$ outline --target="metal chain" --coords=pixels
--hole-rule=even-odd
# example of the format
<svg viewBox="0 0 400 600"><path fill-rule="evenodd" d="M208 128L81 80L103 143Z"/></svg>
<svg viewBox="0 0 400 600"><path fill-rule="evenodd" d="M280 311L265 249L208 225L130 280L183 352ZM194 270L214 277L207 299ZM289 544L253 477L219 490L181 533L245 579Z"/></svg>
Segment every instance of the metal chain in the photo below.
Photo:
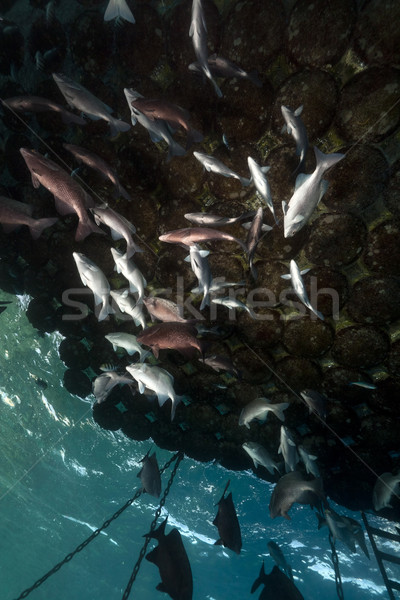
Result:
<svg viewBox="0 0 400 600"><path fill-rule="evenodd" d="M177 471L178 467L184 456L183 452L177 452L171 459L168 464L168 467L176 458L176 461L163 495L161 499L153 520L151 524L149 534L146 534L146 538L143 546L140 551L139 556L135 564L130 578L121 600L127 600L129 596L132 586L136 578L147 549L151 539L151 534L155 530L158 519L161 513L162 508L164 505Z"/></svg>
<svg viewBox="0 0 400 600"><path fill-rule="evenodd" d="M332 560L334 568L335 574L335 579L337 595L340 600L344 600L344 596L342 586L342 582L340 573L339 568L339 562L338 557L333 539L331 533L329 533L329 541L331 546L332 554Z"/></svg>
<svg viewBox="0 0 400 600"><path fill-rule="evenodd" d="M58 563L48 572L44 575L31 586L22 592L15 600L21 600L27 597L30 593L36 589L52 575L58 571L62 566L72 560L75 555L81 551L94 539L116 519L136 500L141 496L143 490L138 490L133 497L126 502L113 516L106 520L101 527L97 529L71 553L67 554L63 560ZM159 470L161 475L171 464L177 457L179 452L171 457L164 466Z"/></svg>

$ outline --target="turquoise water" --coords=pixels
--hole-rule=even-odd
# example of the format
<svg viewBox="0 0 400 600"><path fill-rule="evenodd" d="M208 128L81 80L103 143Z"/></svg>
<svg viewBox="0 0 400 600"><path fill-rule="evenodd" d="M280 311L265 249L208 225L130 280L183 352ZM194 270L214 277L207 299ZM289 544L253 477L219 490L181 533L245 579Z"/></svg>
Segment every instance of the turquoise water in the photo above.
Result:
<svg viewBox="0 0 400 600"><path fill-rule="evenodd" d="M0 316L0 426L1 430L0 505L1 522L0 553L0 597L4 600L12 600L49 570L86 538L132 496L138 488L140 461L152 442L134 442L117 433L105 432L94 423L91 416L92 396L85 401L68 393L62 385L64 367L58 356L59 334L39 336L25 316L28 297L13 298L2 293L2 300L15 300ZM292 520L270 519L268 509L272 485L257 479L252 472L230 472L215 464L204 464L185 458L181 464L167 500L163 515L169 514L168 522L180 530L191 564L194 583L194 600L216 600L258 598L261 589L252 597L250 589L264 558L266 573L274 566L266 545L271 538L278 542L293 569L296 583L305 598L332 600L337 598L326 528L317 532L315 516L309 508L296 505L291 509ZM112 600L121 598L157 507L154 498L143 495L85 549L28 597L44 600ZM387 597L375 559L368 560L362 553L352 554L339 541L337 545L346 600L364 600ZM218 530L212 525L218 500L229 478L242 531L243 549L239 556L219 546L214 546ZM160 580L157 567L144 560L130 597L140 600L161 600L168 597L154 589ZM172 454L156 448L159 464L163 465ZM48 383L46 390L36 384L33 375ZM375 517L371 517L371 524L386 523ZM338 509L359 520L361 515ZM165 487L170 470L162 478ZM386 544L385 550L394 551L390 544Z"/></svg>

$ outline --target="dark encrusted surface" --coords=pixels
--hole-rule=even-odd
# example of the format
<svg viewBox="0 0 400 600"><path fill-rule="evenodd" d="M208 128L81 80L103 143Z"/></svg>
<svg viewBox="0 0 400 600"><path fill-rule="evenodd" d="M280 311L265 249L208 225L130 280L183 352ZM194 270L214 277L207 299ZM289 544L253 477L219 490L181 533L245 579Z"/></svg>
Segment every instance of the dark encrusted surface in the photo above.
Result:
<svg viewBox="0 0 400 600"><path fill-rule="evenodd" d="M104 428L120 430L133 439L152 439L163 448L181 449L197 460L217 460L228 468L251 468L250 460L240 447L245 440L264 444L277 461L280 422L272 415L265 424L252 422L250 430L238 425L239 412L251 400L265 395L272 402L290 402L285 417L298 442L317 455L326 491L333 499L352 508L371 508L372 472L339 442L338 435L377 473L399 470L398 432L400 377L399 322L400 317L398 155L390 153L398 141L399 106L381 118L398 97L399 83L398 61L391 28L371 45L370 16L380 2L369 1L357 17L353 42L349 37L356 17L353 2L314 2L312 36L299 24L308 3L299 0L287 16L280 1L264 2L260 13L257 2L232 2L229 12L220 14L216 3L205 1L210 53L217 51L249 70L257 69L264 86L258 89L250 81L218 80L225 97L217 102L211 84L186 69L195 58L189 37L190 5L182 2L162 15L142 4L143 20L118 30L104 22L94 0L73 24L70 48L75 65L70 74L128 120L123 88L131 85L147 97L163 97L190 110L193 125L204 133L204 143L193 148L214 155L241 175L248 176L247 155L271 167L268 178L279 223L261 241L254 256L258 279L251 278L245 257L237 244L212 242L209 261L214 276L242 282L238 299L255 302L252 315L238 309L231 320L227 309L218 305L215 317L205 308L207 352L228 355L241 377L214 371L197 360L189 362L173 351L161 350L159 363L175 376L175 390L190 402L178 406L174 422L170 423L170 408L126 388L114 389L107 401L93 406L93 418ZM111 141L105 121L90 121L82 128L66 127L56 114L25 115L27 121L70 166L77 167L61 146L67 140L95 151L115 167L133 202L113 198L113 186L85 168L79 174L97 194L134 223L145 252L133 257L152 288L169 299L187 301L186 316L199 308L199 297L189 297L196 282L182 248L159 243L158 236L168 230L188 226L183 213L203 210L233 217L259 205L253 188L243 188L237 180L206 173L190 152L167 163L164 143L153 145L147 132L138 125ZM132 359L122 351L115 354L103 335L116 330L139 333L131 320L96 322L91 294L76 298L91 308L84 320L65 320L65 314L78 314L63 302L64 290L82 287L71 254L83 252L101 267L114 289L126 284L113 270L109 236L90 235L83 243L75 243L76 216L67 216L34 243L24 228L9 235L0 231L0 273L3 290L32 294L27 316L40 332L59 330L65 337L59 352L67 367L63 383L73 394L88 397L93 377L104 363L114 363L122 372ZM298 162L293 139L280 133L283 122L279 106L284 103L294 110L301 104L310 144L305 171L314 170L313 144L327 152L343 152L347 156L325 176L331 185L308 225L293 238L283 238L281 201L291 199ZM47 152L14 116L5 111L3 119L5 195L33 203L36 216L55 215L53 199L44 189L34 190L18 148L37 145L40 152ZM282 279L292 258L311 271L303 277L310 297L314 293L325 321L300 316L288 283ZM309 412L297 394L304 388L315 388L328 396L327 428ZM18 28L0 32L0 71L5 71L4 46L6 41L18 66L21 38ZM52 80L40 75L35 93L63 102ZM339 44L325 20L337 10L346 21ZM10 78L5 85L7 96L23 93L24 87ZM246 234L239 224L226 230L243 240ZM368 69L352 55L352 47L368 64ZM348 384L356 382L375 385L374 390ZM273 217L266 208L265 221L273 227ZM387 2L379 17L387 21ZM261 467L258 476L272 478ZM185 136L177 133L175 138L184 144ZM394 19L398 8L389 4ZM388 509L383 514L397 516Z"/></svg>

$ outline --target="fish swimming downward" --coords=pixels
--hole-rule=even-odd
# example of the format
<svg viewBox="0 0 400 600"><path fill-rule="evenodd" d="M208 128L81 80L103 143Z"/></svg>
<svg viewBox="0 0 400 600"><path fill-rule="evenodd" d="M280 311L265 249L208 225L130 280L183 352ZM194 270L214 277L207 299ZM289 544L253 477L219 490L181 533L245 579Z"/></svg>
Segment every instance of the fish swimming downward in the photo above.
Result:
<svg viewBox="0 0 400 600"><path fill-rule="evenodd" d="M167 162L169 162L173 156L182 156L186 154L186 150L172 137L170 129L167 122L162 119L151 119L133 105L137 100L143 98L141 94L131 88L125 88L124 93L131 112L131 119L132 125L135 125L138 121L149 133L150 138L153 143L157 143L163 140L168 144L169 149L167 157Z"/></svg>
<svg viewBox="0 0 400 600"><path fill-rule="evenodd" d="M161 490L161 478L155 451L150 456L150 450L141 461L143 466L137 476L141 479L143 493L144 492L157 498L160 496Z"/></svg>
<svg viewBox="0 0 400 600"><path fill-rule="evenodd" d="M167 517L156 530L145 535L158 541L158 546L146 555L146 559L150 562L154 563L158 568L160 573L161 581L156 587L157 590L166 593L174 600L192 600L193 590L193 581L190 563L179 532L176 528L172 529L166 536L165 531L167 521Z"/></svg>
<svg viewBox="0 0 400 600"><path fill-rule="evenodd" d="M285 121L285 124L282 129L282 133L286 132L293 137L296 143L296 154L300 157L300 161L294 173L301 170L304 166L306 155L308 148L308 138L305 126L300 116L303 110L303 106L300 106L294 111L285 106L281 106L281 111Z"/></svg>
<svg viewBox="0 0 400 600"><path fill-rule="evenodd" d="M278 449L278 453L281 453L284 459L286 472L294 471L299 460L299 456L297 450L296 445L291 433L286 427L282 425L280 432L280 444Z"/></svg>
<svg viewBox="0 0 400 600"><path fill-rule="evenodd" d="M275 223L277 223L277 221L272 200L271 191L266 175L270 168L269 166L261 167L252 157L248 156L248 164L252 180L258 193L267 205L273 216Z"/></svg>
<svg viewBox="0 0 400 600"><path fill-rule="evenodd" d="M74 252L73 255L79 274L83 284L91 289L93 293L95 306L102 305L100 312L97 317L99 322L106 319L109 314L114 314L114 310L110 304L110 286L104 274L97 265L81 253Z"/></svg>
<svg viewBox="0 0 400 600"><path fill-rule="evenodd" d="M100 173L105 178L109 179L114 185L118 194L130 202L131 197L121 184L116 173L105 160L93 152L79 146L64 143L63 146L66 150L73 154L77 161L86 165Z"/></svg>
<svg viewBox="0 0 400 600"><path fill-rule="evenodd" d="M320 312L313 307L308 297L304 283L302 277L302 275L306 274L310 269L305 269L301 271L300 270L296 262L292 259L290 262L290 274L281 275L281 278L287 280L291 280L292 286L295 293L301 302L313 313L322 320L324 320L324 317L321 312Z"/></svg>
<svg viewBox="0 0 400 600"><path fill-rule="evenodd" d="M225 494L229 486L230 482L229 480L218 503L218 511L213 523L217 527L220 538L214 543L217 545L223 545L238 554L240 554L242 543L240 526L232 498L232 491L225 498Z"/></svg>
<svg viewBox="0 0 400 600"><path fill-rule="evenodd" d="M37 189L41 184L53 194L57 212L62 215L66 215L74 212L78 215L79 221L75 237L75 241L83 241L91 232L103 234L105 233L91 221L87 212L87 208L91 203L91 199L85 191L68 173L55 163L42 155L37 151L24 148L20 148L20 151L30 172L33 186Z"/></svg>
<svg viewBox="0 0 400 600"><path fill-rule="evenodd" d="M132 234L136 233L136 229L134 225L116 211L107 205L91 208L90 209L98 226L101 222L102 223L110 228L112 240L116 240L125 239L127 245L125 256L129 259L137 252L144 252L140 247L136 245L132 238Z"/></svg>
<svg viewBox="0 0 400 600"><path fill-rule="evenodd" d="M211 82L218 97L222 97L222 93L214 79L209 67L208 60L207 37L207 28L202 4L202 0L192 0L191 24L190 25L189 35L192 39L193 46L200 69Z"/></svg>
<svg viewBox="0 0 400 600"><path fill-rule="evenodd" d="M328 183L323 177L324 173L338 162L343 159L345 155L340 153L324 154L317 147L313 147L316 159L316 166L314 172L308 175L301 172L297 177L295 184L295 190L288 204L284 200L282 203L282 208L284 216L284 238L292 237L305 226L327 189Z"/></svg>
<svg viewBox="0 0 400 600"><path fill-rule="evenodd" d="M70 107L75 108L83 113L91 120L98 120L102 119L109 123L112 138L116 136L119 132L124 132L130 130L130 125L110 115L113 109L104 103L83 86L64 75L53 73L52 75L54 80Z"/></svg>
<svg viewBox="0 0 400 600"><path fill-rule="evenodd" d="M254 266L253 262L256 249L259 242L263 234L271 230L271 227L263 223L263 211L262 207L259 207L252 221L248 223L241 225L246 229L248 229L248 234L246 240L247 255L248 255L250 270L253 277L255 280L257 277L257 272Z"/></svg>
<svg viewBox="0 0 400 600"><path fill-rule="evenodd" d="M187 263L190 261L192 270L198 281L198 289L200 293L203 292L203 298L200 307L202 311L205 307L210 305L210 290L212 283L212 276L207 256L211 253L207 250L203 250L195 244L189 246L189 256L184 259Z"/></svg>
<svg viewBox="0 0 400 600"><path fill-rule="evenodd" d="M186 151L195 143L203 141L203 135L192 127L189 122L190 115L188 111L179 106L165 100L151 99L142 97L138 97L131 101L131 106L142 113L151 121L164 120L173 129L177 129L181 127L187 132Z"/></svg>
<svg viewBox="0 0 400 600"><path fill-rule="evenodd" d="M146 280L141 272L134 262L115 248L111 248L111 252L115 263L115 270L123 275L129 281L129 289L131 293L137 293L138 297L137 302L140 303L144 295L144 290L147 284Z"/></svg>
<svg viewBox="0 0 400 600"><path fill-rule="evenodd" d="M293 575L291 566L287 562L283 553L279 545L275 541L271 540L267 543L267 546L271 556L275 562L278 567L293 581Z"/></svg>
<svg viewBox="0 0 400 600"><path fill-rule="evenodd" d="M136 302L129 294L129 290L127 289L123 291L117 290L111 290L110 293L111 296L116 303L120 311L129 315L134 321L136 326L141 326L143 330L146 326L146 321L143 312L142 308L142 304Z"/></svg>

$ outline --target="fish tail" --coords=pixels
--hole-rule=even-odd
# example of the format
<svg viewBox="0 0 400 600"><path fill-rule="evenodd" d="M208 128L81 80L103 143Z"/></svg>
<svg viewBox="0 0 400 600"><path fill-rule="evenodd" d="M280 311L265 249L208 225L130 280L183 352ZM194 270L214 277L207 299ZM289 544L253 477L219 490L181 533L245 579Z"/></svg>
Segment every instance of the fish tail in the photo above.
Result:
<svg viewBox="0 0 400 600"><path fill-rule="evenodd" d="M115 311L109 303L109 299L107 301L103 303L101 310L98 316L98 320L99 322L104 320L111 314L115 314Z"/></svg>
<svg viewBox="0 0 400 600"><path fill-rule="evenodd" d="M179 403L183 401L183 396L179 396L175 395L174 398L171 398L171 422L174 420L176 409Z"/></svg>
<svg viewBox="0 0 400 600"><path fill-rule="evenodd" d="M186 150L179 144L174 140L172 139L171 143L169 145L169 150L167 158L167 162L169 162L173 156L182 156L186 154Z"/></svg>
<svg viewBox="0 0 400 600"><path fill-rule="evenodd" d="M245 187L249 186L252 180L253 179L249 178L239 177L241 184Z"/></svg>
<svg viewBox="0 0 400 600"><path fill-rule="evenodd" d="M89 220L85 221L79 220L78 226L76 231L75 240L78 241L83 241L86 237L92 233L100 233L104 235L106 233L97 226L97 225L88 219Z"/></svg>
<svg viewBox="0 0 400 600"><path fill-rule="evenodd" d="M118 184L117 189L118 194L128 201L131 201L131 197L130 195L121 184Z"/></svg>
<svg viewBox="0 0 400 600"><path fill-rule="evenodd" d="M108 119L110 127L111 137L113 138L117 136L120 132L125 132L129 130L131 126L131 125L123 121L118 119L111 116L109 116Z"/></svg>
<svg viewBox="0 0 400 600"><path fill-rule="evenodd" d="M109 21L120 17L129 22L133 24L135 23L135 19L125 0L110 0L107 6L104 16L104 21Z"/></svg>
<svg viewBox="0 0 400 600"><path fill-rule="evenodd" d="M280 421L285 421L285 419L284 410L285 410L289 407L289 403L285 402L286 403L282 403L275 405L275 411L274 409L275 414Z"/></svg>
<svg viewBox="0 0 400 600"><path fill-rule="evenodd" d="M262 565L258 577L254 582L251 589L251 593L254 593L258 588L265 580L266 576L264 568L264 562L263 560Z"/></svg>
<svg viewBox="0 0 400 600"><path fill-rule="evenodd" d="M127 245L127 249L125 254L124 257L128 259L132 257L135 253L141 253L145 251L133 242L131 244Z"/></svg>
<svg viewBox="0 0 400 600"><path fill-rule="evenodd" d="M326 171L338 162L344 158L345 154L337 153L325 154L321 151L314 145L314 151L316 159L316 168L322 169L322 172Z"/></svg>
<svg viewBox="0 0 400 600"><path fill-rule="evenodd" d="M36 220L33 224L32 223L29 227L32 238L35 240L39 238L43 231L45 229L52 226L52 225L58 221L58 218L44 218Z"/></svg>

